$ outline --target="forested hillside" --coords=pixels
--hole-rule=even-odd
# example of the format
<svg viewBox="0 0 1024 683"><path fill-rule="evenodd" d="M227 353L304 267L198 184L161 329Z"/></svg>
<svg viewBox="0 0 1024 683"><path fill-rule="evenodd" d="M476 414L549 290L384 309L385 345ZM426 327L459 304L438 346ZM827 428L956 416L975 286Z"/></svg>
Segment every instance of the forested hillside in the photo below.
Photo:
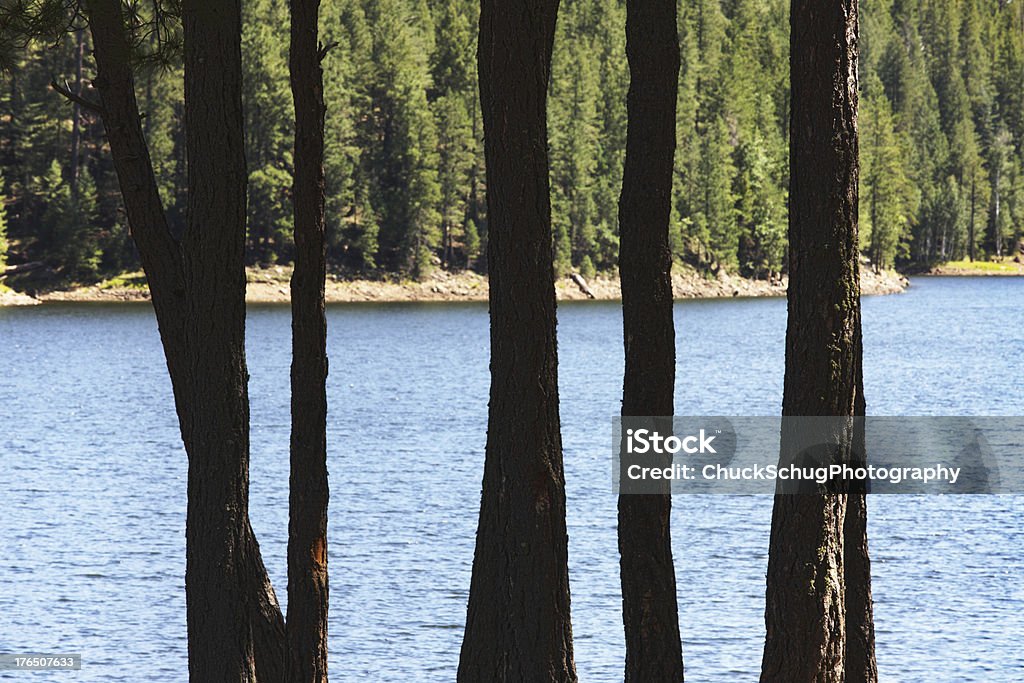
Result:
<svg viewBox="0 0 1024 683"><path fill-rule="evenodd" d="M1024 231L1024 6L1010 0L864 0L861 4L861 246L870 261L883 267L1013 254ZM325 60L327 212L330 259L336 271L421 276L432 268L484 270L487 232L482 134L475 65L477 3L472 0L327 0L322 9L322 36L333 46ZM788 0L684 0L680 5L681 66L672 240L676 258L709 272L728 270L762 278L781 271L787 246ZM62 280L80 282L138 267L120 206L117 182L96 114L53 91L51 80L95 102L89 32L79 31L27 46L4 44L0 57L8 64L0 94L0 190L6 210L0 217L0 264L42 263ZM622 0L562 0L548 101L555 261L559 273L614 269L618 254L617 215L626 130L625 8ZM246 1L243 52L249 194L248 258L254 265L291 262L291 106L287 60L288 6L279 0ZM176 228L183 226L186 201L181 68L175 52L176 28L171 22L155 38L140 18L137 90L163 199Z"/></svg>

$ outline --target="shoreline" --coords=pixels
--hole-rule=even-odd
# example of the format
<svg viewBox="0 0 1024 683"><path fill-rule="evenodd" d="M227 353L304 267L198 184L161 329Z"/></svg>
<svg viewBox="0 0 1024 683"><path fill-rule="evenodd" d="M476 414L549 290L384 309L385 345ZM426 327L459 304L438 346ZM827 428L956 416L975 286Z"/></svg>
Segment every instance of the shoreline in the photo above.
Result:
<svg viewBox="0 0 1024 683"><path fill-rule="evenodd" d="M486 302L488 295L488 284L486 276L471 272L453 273L438 270L424 281L350 280L329 276L324 293L328 304L368 302L387 303L410 302ZM702 299L768 297L783 297L787 291L785 281L754 280L725 274L709 279L688 268L673 268L673 293L675 299ZM0 293L0 306L25 306L49 303L117 303L149 301L149 293L145 286L106 285L102 284L43 293L35 297L9 290ZM290 302L289 278L291 268L248 269L246 301L251 304L286 304ZM592 297L571 277L556 280L556 296L559 301L597 300L604 301L622 300L618 277L600 276L584 283ZM879 295L901 293L909 284L907 278L893 271L877 274L865 269L861 274L863 295Z"/></svg>

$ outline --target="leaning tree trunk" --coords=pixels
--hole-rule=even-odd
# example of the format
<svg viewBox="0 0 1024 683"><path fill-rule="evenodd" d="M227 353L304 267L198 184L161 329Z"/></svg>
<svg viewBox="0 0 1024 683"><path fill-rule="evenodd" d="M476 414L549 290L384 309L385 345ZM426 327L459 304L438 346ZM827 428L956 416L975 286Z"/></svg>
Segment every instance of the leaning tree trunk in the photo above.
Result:
<svg viewBox="0 0 1024 683"><path fill-rule="evenodd" d="M98 73L95 83L101 97L101 115L110 146L133 239L139 251L151 293L172 386L183 441L192 463L198 450L193 446L191 424L194 406L190 399L192 391L191 357L205 350L190 345L186 339L187 306L185 277L181 247L169 229L159 195L135 95L129 48L119 0L88 0L87 9ZM254 534L246 521L244 551L239 558L244 566L244 589L247 594L248 618L231 626L236 630L248 630L255 644L255 663L259 680L264 683L284 680L285 643L284 620L260 555Z"/></svg>
<svg viewBox="0 0 1024 683"><path fill-rule="evenodd" d="M788 327L782 416L853 416L855 407L859 278L857 266L858 160L857 133L857 0L793 0L791 10L791 103ZM762 681L823 682L844 681L845 624L843 536L846 496L841 494L776 495L769 549L766 616L767 635L761 675ZM849 457L850 433L840 436L837 458ZM783 429L783 451L787 453L787 430Z"/></svg>
<svg viewBox="0 0 1024 683"><path fill-rule="evenodd" d="M570 615L564 481L558 406L555 303L546 130L546 97L558 0L482 0L478 55L487 171L491 336L491 382L488 430L481 505L465 632L458 674L459 681L575 681Z"/></svg>
<svg viewBox="0 0 1024 683"><path fill-rule="evenodd" d="M188 296L182 247L170 232L159 194L137 104L130 55L121 3L117 0L88 0L86 6L98 73L94 82L101 97L101 113L132 234L147 277L173 390L182 437L190 462L190 502L192 497L193 468L201 468L213 441L231 442L237 428L227 424L226 431L203 444L195 444L192 423L197 404L192 400L195 359L207 352L209 339L186 338L190 314L189 299L204 304L223 296L232 301L237 316L239 290L236 282L234 290L205 287ZM210 609L210 618L225 624L225 634L234 634L235 641L252 641L241 649L252 652L247 662L233 662L242 672L251 672L254 657L256 676L261 683L284 681L285 649L284 620L247 518L244 514L233 535L242 542L232 549L236 562L232 568L236 584L230 591L237 597L242 592L246 616L236 621ZM206 668L206 662L219 656L200 640L202 615L189 610L190 668L195 679L209 680L218 668L215 663ZM192 185L190 196L198 203L213 207L219 199L220 183L207 187ZM220 95L196 94L194 87L185 108L194 112L210 102L218 102ZM218 401L207 384L208 400L233 406L240 415L238 394L232 386ZM247 487L247 451L242 452L243 459L230 467L240 478L233 490ZM205 155L222 153L220 146L206 151L202 142L194 145L193 157L199 166ZM217 139L217 121L207 121L205 129L201 121L195 134ZM229 182L235 185L233 204L238 204L237 177L245 178L244 165ZM214 489L204 499L213 510L219 503L213 498L221 493ZM187 553L191 560L197 551L190 532ZM211 229L244 229L244 224L231 226L212 224ZM189 515L205 516L190 503ZM236 319L234 330L236 345L241 340ZM193 38L185 49L192 50L197 46ZM229 458L240 453L236 445L229 454ZM191 59L193 69L202 60ZM195 573L186 590L191 592ZM189 287L203 284L190 280Z"/></svg>
<svg viewBox="0 0 1024 683"><path fill-rule="evenodd" d="M181 249L170 230L160 197L147 143L143 133L131 68L130 49L126 36L120 0L87 0L89 27L92 35L97 72L94 84L101 97L101 115L118 179L132 237L138 250L151 294L172 386L183 440L188 449L188 425L190 415L188 361L190 355L185 340L185 288Z"/></svg>
<svg viewBox="0 0 1024 683"><path fill-rule="evenodd" d="M625 346L625 368L622 416L671 416L674 411L675 343L669 231L675 140L679 53L676 26L676 0L627 0L626 48L631 78L627 100L628 118L626 153L619 210L620 240L620 268ZM625 681L682 681L683 667L670 529L671 496L667 481L662 494L620 495L618 505L618 535L626 648Z"/></svg>
<svg viewBox="0 0 1024 683"><path fill-rule="evenodd" d="M324 131L325 110L318 30L319 0L291 0L290 75L295 111L294 176L293 186L295 263L291 284L292 330L291 410L292 416L289 533L288 552L288 611L287 620L289 683L322 683L327 681L328 578L327 549L328 476L326 455L327 377L325 298L326 257L325 228Z"/></svg>
<svg viewBox="0 0 1024 683"><path fill-rule="evenodd" d="M868 548L867 523L867 488L859 485L849 491L844 526L844 572L846 592L846 609L845 626L846 634L845 679L848 683L875 683L878 679L876 659L871 582L871 569ZM865 432L863 418L866 414L866 404L863 387L863 348L859 308L855 330L855 374L856 390L854 415L862 419L855 421L852 460L854 465L866 465Z"/></svg>

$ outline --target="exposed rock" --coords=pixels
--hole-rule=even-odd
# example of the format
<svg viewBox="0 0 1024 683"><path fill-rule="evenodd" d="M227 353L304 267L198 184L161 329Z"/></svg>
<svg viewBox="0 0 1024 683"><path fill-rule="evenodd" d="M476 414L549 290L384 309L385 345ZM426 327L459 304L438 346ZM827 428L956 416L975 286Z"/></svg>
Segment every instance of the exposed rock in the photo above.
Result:
<svg viewBox="0 0 1024 683"><path fill-rule="evenodd" d="M453 273L437 270L423 281L385 279L375 280L348 280L328 277L325 292L328 303L371 301L486 301L488 296L487 277L471 272ZM786 296L786 279L752 280L729 274L721 268L710 279L689 267L674 267L672 278L673 292L676 299L698 298ZM559 300L617 300L622 297L618 279L615 275L600 276L587 281L578 275L557 280L556 293ZM288 303L290 294L287 284L291 268L276 266L268 269L249 271L247 288L247 300L252 303ZM142 301L148 299L148 290L137 287L94 287L52 292L39 296L41 301ZM892 271L876 274L870 269L861 269L862 293L866 295L897 293L903 291L909 284L906 278ZM35 298L14 294L0 299L0 305L13 305L16 299L22 304L39 303Z"/></svg>

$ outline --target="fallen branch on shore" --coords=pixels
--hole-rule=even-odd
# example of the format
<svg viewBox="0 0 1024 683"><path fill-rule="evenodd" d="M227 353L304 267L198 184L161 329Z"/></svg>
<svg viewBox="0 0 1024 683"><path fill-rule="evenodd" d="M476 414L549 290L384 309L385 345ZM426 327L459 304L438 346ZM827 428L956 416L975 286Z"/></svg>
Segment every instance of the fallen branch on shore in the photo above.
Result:
<svg viewBox="0 0 1024 683"><path fill-rule="evenodd" d="M7 276L27 272L43 267L45 264L40 261L32 262L22 264L6 266L2 275Z"/></svg>
<svg viewBox="0 0 1024 683"><path fill-rule="evenodd" d="M574 272L571 276L571 279L586 296L591 299L595 299L596 296L582 276Z"/></svg>

